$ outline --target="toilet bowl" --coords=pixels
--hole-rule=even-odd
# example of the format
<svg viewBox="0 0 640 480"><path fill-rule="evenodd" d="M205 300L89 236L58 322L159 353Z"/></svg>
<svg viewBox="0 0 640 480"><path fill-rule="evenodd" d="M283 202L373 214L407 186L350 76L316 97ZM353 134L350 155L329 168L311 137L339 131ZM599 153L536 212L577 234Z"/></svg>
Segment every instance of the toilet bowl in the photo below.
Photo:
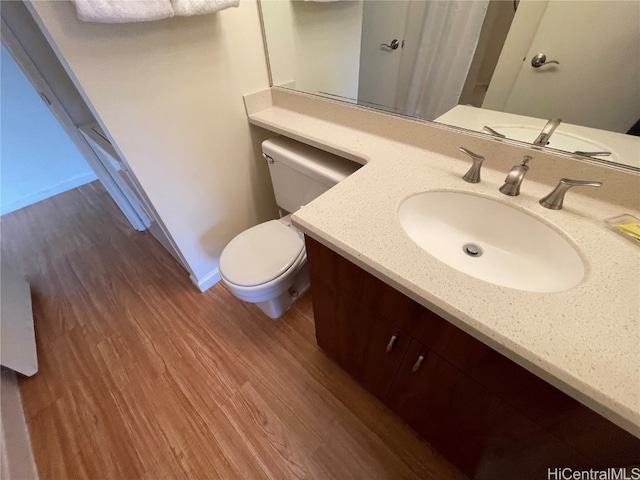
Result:
<svg viewBox="0 0 640 480"><path fill-rule="evenodd" d="M271 220L252 227L233 238L222 252L219 265L221 278L226 287L239 299L256 305L271 318L279 318L309 287L309 277L306 265L306 253L303 235L290 223L289 215L277 220ZM294 212L323 193L358 169L360 165L332 154L284 137L279 137L262 142L263 156L267 161L277 205L286 212Z"/></svg>
<svg viewBox="0 0 640 480"><path fill-rule="evenodd" d="M306 263L306 252L301 234L291 225L288 216L279 220L272 220L253 227L243 232L233 239L225 248L220 258L220 268L222 281L231 292L239 299L249 303L254 303L271 318L278 318L288 309L295 299L304 293L309 287L309 279Z"/></svg>

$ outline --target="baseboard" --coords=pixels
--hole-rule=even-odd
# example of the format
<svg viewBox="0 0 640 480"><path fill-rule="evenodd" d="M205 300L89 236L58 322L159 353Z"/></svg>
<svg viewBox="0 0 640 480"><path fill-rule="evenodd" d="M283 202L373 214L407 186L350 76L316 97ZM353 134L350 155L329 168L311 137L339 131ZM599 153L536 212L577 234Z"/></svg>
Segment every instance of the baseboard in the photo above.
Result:
<svg viewBox="0 0 640 480"><path fill-rule="evenodd" d="M62 193L94 181L97 179L95 173L91 172L70 179L46 189L30 194L25 197L17 199L8 203L4 203L0 205L0 215L7 214L36 203Z"/></svg>
<svg viewBox="0 0 640 480"><path fill-rule="evenodd" d="M221 280L220 272L218 268L217 268L200 279L197 278L191 273L190 278L194 285L203 293Z"/></svg>

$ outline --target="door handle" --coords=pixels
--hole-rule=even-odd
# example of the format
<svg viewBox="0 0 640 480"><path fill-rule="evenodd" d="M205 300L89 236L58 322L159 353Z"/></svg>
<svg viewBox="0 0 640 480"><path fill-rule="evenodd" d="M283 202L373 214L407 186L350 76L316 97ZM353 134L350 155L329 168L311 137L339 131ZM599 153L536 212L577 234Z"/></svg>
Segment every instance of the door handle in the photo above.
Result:
<svg viewBox="0 0 640 480"><path fill-rule="evenodd" d="M397 39L393 39L390 44L388 44L384 43L379 46L384 47L386 47L392 50L396 50L399 46L400 45L398 40Z"/></svg>
<svg viewBox="0 0 640 480"><path fill-rule="evenodd" d="M559 66L559 62L555 60L551 60L547 61L546 56L546 55L541 53L532 57L531 63L532 67L537 68L544 65L553 64L558 64Z"/></svg>

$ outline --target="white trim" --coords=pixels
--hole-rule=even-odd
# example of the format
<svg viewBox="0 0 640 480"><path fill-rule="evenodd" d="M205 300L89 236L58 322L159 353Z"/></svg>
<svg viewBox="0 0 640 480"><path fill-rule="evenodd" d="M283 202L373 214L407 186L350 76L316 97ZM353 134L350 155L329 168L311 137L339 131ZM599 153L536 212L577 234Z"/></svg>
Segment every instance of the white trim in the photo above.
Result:
<svg viewBox="0 0 640 480"><path fill-rule="evenodd" d="M207 274L201 279L196 278L194 274L190 274L190 278L193 284L202 292L204 292L220 281L221 279L219 268L215 269Z"/></svg>
<svg viewBox="0 0 640 480"><path fill-rule="evenodd" d="M5 204L0 204L0 215L4 215L52 197L59 194L97 180L97 178L94 172L90 172L72 178L50 187L28 195Z"/></svg>

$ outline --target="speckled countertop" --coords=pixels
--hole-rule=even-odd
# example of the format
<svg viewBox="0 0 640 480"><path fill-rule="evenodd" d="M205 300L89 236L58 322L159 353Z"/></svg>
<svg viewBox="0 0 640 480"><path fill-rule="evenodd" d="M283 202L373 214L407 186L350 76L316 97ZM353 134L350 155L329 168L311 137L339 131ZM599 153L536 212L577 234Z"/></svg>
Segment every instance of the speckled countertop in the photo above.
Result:
<svg viewBox="0 0 640 480"><path fill-rule="evenodd" d="M606 228L603 220L626 212L638 215L639 174L497 141L482 136L351 107L323 99L273 89L245 97L249 122L366 164L360 170L294 214L293 220L303 231L402 292L640 438L640 247ZM397 216L401 202L416 193L436 190L464 191L500 201L526 211L553 226L578 247L587 267L584 279L576 287L557 293L532 293L494 285L459 272L422 250L404 233ZM601 192L581 195L577 190L567 194L564 210L556 211L545 209L538 202L562 176L605 182ZM531 169L518 197L506 197L497 191L510 167L519 161L522 153L532 154ZM460 144L487 156L480 184L469 184L460 179L470 165L456 149Z"/></svg>

